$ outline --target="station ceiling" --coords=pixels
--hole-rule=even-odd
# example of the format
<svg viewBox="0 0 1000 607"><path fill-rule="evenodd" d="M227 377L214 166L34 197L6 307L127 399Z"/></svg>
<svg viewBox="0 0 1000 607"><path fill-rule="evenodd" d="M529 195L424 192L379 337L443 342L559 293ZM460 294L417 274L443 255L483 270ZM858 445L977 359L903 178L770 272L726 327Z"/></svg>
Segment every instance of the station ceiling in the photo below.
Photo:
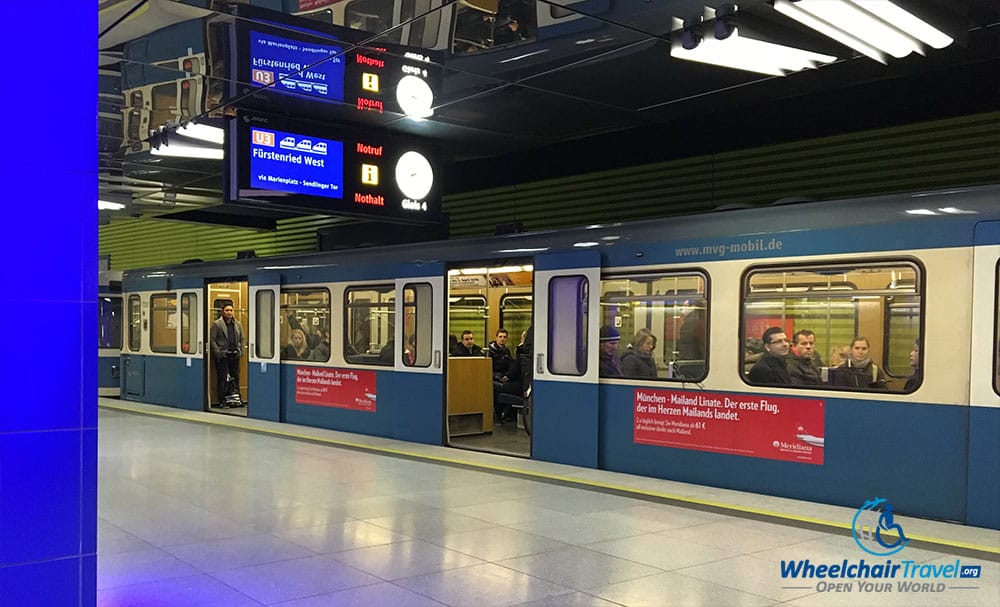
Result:
<svg viewBox="0 0 1000 607"><path fill-rule="evenodd" d="M502 185L835 134L1000 109L1000 5L994 0L914 0L949 12L961 26L957 42L945 48L879 63L818 35L775 12L770 0L747 0L738 9L770 37L836 56L833 63L780 77L679 60L669 56L673 19L694 16L723 4L717 0L522 0L520 10L562 18L559 28L526 28L527 38L503 45L499 38L478 46L451 46L442 53L443 89L430 118L420 121L389 113L379 129L433 139L443 150L445 195ZM204 24L231 10L226 5L206 0L106 0L99 3L100 149L100 197L114 200L131 199L130 207L114 215L157 217L261 228L286 213L232 211L222 203L223 162L150 156L148 134L165 122L217 117L231 109L213 104L211 92L226 76L213 69L213 49ZM457 14L480 10L484 27L497 29L504 20L487 16L498 3L487 0L447 0L407 4L429 7L395 29L371 32L371 44L416 32L455 32ZM335 4L327 0L261 0L264 7L289 12ZM206 61L191 67L177 61L199 53L205 52ZM143 88L147 107L137 108L135 87ZM196 93L179 102L182 85ZM352 0L375 6L381 0Z"/></svg>

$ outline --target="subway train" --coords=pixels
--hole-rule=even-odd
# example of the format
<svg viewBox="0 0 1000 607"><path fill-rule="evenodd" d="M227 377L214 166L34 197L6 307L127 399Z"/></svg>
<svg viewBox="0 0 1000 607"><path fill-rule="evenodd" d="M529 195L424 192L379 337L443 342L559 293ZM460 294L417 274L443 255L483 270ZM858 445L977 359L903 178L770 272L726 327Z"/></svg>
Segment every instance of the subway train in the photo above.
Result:
<svg viewBox="0 0 1000 607"><path fill-rule="evenodd" d="M941 191L756 207L629 223L613 223L554 231L131 270L124 272L121 396L128 400L478 450L837 505L856 506L876 496L891 499L897 513L1000 529L1000 378L998 364L1000 261L1000 185ZM516 420L497 418L498 383L490 358L450 356L449 340L470 331L476 344L484 347L503 326L525 364L513 397ZM209 330L227 303L246 333L238 375L241 406L227 407L218 392ZM775 360L803 359L816 372L810 381L760 380L753 370L763 354Z"/></svg>

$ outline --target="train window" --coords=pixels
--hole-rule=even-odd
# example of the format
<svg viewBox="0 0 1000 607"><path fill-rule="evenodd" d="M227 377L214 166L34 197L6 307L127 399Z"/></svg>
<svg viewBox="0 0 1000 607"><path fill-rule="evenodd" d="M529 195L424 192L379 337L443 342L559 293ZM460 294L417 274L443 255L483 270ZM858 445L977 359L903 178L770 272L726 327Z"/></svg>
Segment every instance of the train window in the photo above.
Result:
<svg viewBox="0 0 1000 607"><path fill-rule="evenodd" d="M393 10L394 4L392 0L355 0L346 5L346 25L351 28L378 34L384 32L393 25ZM397 28L379 39L400 44L402 28Z"/></svg>
<svg viewBox="0 0 1000 607"><path fill-rule="evenodd" d="M158 294L150 296L150 348L153 352L176 353L177 349L177 301L176 294Z"/></svg>
<svg viewBox="0 0 1000 607"><path fill-rule="evenodd" d="M532 322L533 299L531 295L523 295L509 294L501 297L499 301L500 315L500 327L506 328L512 339L519 340L522 333L530 327Z"/></svg>
<svg viewBox="0 0 1000 607"><path fill-rule="evenodd" d="M348 288L345 293L345 315L344 346L345 358L348 363L393 366L393 360L395 323L395 290L393 284Z"/></svg>
<svg viewBox="0 0 1000 607"><path fill-rule="evenodd" d="M137 352L141 350L141 304L139 295L130 295L128 299L128 346L130 351Z"/></svg>
<svg viewBox="0 0 1000 607"><path fill-rule="evenodd" d="M704 274L696 272L687 273L610 275L602 278L601 289L601 325L616 328L620 336L617 355L622 359L623 376L666 381L701 381L707 374L708 318L707 278Z"/></svg>
<svg viewBox="0 0 1000 607"><path fill-rule="evenodd" d="M403 348L398 350L402 356L403 364L407 366L427 367L431 365L432 355L433 300L431 285L423 283L405 285L403 290L404 300L403 306L404 314L404 322L403 331L404 343Z"/></svg>
<svg viewBox="0 0 1000 607"><path fill-rule="evenodd" d="M301 288L281 290L280 299L281 343L285 344L280 353L281 360L308 360L326 362L330 357L330 303L331 299L329 290L324 288Z"/></svg>
<svg viewBox="0 0 1000 607"><path fill-rule="evenodd" d="M406 44L413 46L431 49L436 44L441 20L441 11L435 10L429 13L427 12L432 9L430 0L402 0L401 6L400 23L410 22L408 38ZM414 21L410 21L416 16L428 13L428 14Z"/></svg>
<svg viewBox="0 0 1000 607"><path fill-rule="evenodd" d="M912 261L894 260L857 264L755 268L744 276L741 333L746 355L741 370L749 384L774 384L866 390L910 391L907 382L914 373L909 366L910 352L919 340L923 308L920 267ZM789 343L788 354L785 360L788 378L768 364L785 346L777 340L774 350L761 342L764 332L773 326L785 334Z"/></svg>
<svg viewBox="0 0 1000 607"><path fill-rule="evenodd" d="M122 335L123 305L121 297L114 297L100 296L98 303L98 328L99 348L121 349L122 344Z"/></svg>
<svg viewBox="0 0 1000 607"><path fill-rule="evenodd" d="M181 296L180 318L181 348L181 352L187 354L196 354L198 345L197 333L198 321L197 316L198 312L197 295L186 293Z"/></svg>
<svg viewBox="0 0 1000 607"><path fill-rule="evenodd" d="M476 340L481 344L487 343L488 332L487 323L489 316L489 310L486 297L482 295L454 295L449 297L448 318L449 318L448 327L449 334L458 337L465 331L471 331L474 335Z"/></svg>
<svg viewBox="0 0 1000 607"><path fill-rule="evenodd" d="M587 354L589 311L588 307L589 295L589 281L584 275L553 277L549 282L548 307L548 369L551 374L578 376L585 374L587 370Z"/></svg>
<svg viewBox="0 0 1000 607"><path fill-rule="evenodd" d="M275 328L273 320L274 316L275 296L272 290L260 290L256 294L255 310L256 314L255 321L255 356L264 359L270 359L274 357L274 338Z"/></svg>

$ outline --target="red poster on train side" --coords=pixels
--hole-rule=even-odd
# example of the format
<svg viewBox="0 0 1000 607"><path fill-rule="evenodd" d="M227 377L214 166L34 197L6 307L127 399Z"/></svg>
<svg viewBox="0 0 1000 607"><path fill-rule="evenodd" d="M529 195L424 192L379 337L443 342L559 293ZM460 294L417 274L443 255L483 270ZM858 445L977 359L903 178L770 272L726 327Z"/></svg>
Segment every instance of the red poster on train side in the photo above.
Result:
<svg viewBox="0 0 1000 607"><path fill-rule="evenodd" d="M296 402L302 404L351 409L372 412L376 410L377 389L376 372L364 370L333 369L321 367L299 366L296 369Z"/></svg>
<svg viewBox="0 0 1000 607"><path fill-rule="evenodd" d="M825 409L823 400L739 394L637 388L634 392L634 443L704 451L821 465L824 461Z"/></svg>

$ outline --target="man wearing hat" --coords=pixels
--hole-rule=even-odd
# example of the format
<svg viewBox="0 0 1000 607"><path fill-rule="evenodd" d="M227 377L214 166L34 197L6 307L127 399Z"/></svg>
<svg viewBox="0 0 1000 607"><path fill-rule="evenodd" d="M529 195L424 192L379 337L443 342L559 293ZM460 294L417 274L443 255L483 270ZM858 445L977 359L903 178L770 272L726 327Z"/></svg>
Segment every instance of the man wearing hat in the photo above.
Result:
<svg viewBox="0 0 1000 607"><path fill-rule="evenodd" d="M617 352L620 336L619 331L615 328L611 326L603 326L600 330L600 364L599 371L601 377L623 377L623 372L622 363Z"/></svg>

